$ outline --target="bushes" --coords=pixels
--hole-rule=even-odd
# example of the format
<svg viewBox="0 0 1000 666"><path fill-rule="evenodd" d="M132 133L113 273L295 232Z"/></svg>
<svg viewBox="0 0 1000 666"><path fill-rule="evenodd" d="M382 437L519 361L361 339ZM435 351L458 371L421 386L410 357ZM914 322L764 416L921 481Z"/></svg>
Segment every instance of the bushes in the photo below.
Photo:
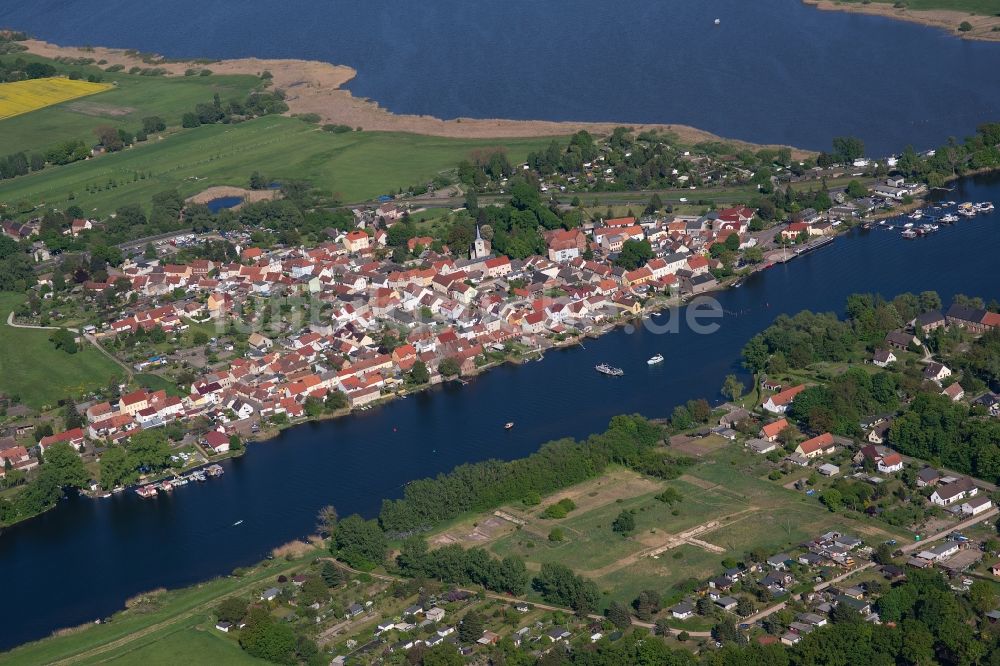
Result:
<svg viewBox="0 0 1000 666"><path fill-rule="evenodd" d="M543 518L552 519L560 519L565 517L568 513L576 508L575 504L570 498L565 498L549 506L541 514Z"/></svg>

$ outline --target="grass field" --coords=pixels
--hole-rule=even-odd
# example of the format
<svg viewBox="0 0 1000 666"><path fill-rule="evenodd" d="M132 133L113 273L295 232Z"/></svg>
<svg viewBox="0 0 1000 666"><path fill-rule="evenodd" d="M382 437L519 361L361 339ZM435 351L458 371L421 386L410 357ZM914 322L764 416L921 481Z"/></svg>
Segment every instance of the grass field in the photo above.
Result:
<svg viewBox="0 0 1000 666"><path fill-rule="evenodd" d="M0 292L0 392L10 396L20 396L22 402L36 408L46 405L54 405L60 399L106 386L112 376L122 376L122 369L88 343L76 354L71 355L56 349L49 341L50 331L12 328L6 324L9 313L24 299L23 295Z"/></svg>
<svg viewBox="0 0 1000 666"><path fill-rule="evenodd" d="M621 468L547 498L530 510L515 505L503 509L527 522L519 529L477 516L450 527L443 542L454 541L486 547L498 556L515 555L526 559L530 570L537 571L544 562L559 562L594 580L607 595L606 600L632 601L642 589L655 589L666 593L676 584L691 577L701 581L721 571L723 558L740 558L749 551L760 548L774 554L834 528L876 541L906 536L884 524L860 520L827 511L814 499L767 480L764 459L746 453L740 445L730 445L709 455L680 478L667 482L655 482ZM545 507L564 497L571 497L578 506L564 519L546 520L539 517ZM613 532L610 524L623 509L635 511L636 529L627 539ZM672 507L654 498L666 485L677 489L684 499ZM566 535L563 542L550 542L547 535L556 526Z"/></svg>
<svg viewBox="0 0 1000 666"><path fill-rule="evenodd" d="M50 106L109 90L112 86L106 83L96 83L59 77L51 77L0 84L0 120L11 118Z"/></svg>
<svg viewBox="0 0 1000 666"><path fill-rule="evenodd" d="M269 562L240 578L220 578L195 586L165 593L155 607L143 611L124 611L116 615L110 624L90 625L17 648L11 652L0 654L0 664L46 664L69 659L74 663L159 664L195 663L232 664L256 664L265 663L248 657L231 638L214 630L210 613L222 598L231 594L247 596L254 590L261 589L277 575L304 568L320 551L313 551L303 559L291 563L280 560Z"/></svg>
<svg viewBox="0 0 1000 666"><path fill-rule="evenodd" d="M148 204L153 193L176 187L185 197L213 185L246 186L252 172L259 171L271 180L306 179L318 188L337 193L345 202L361 201L417 183L426 182L441 171L451 169L475 149L497 145L506 146L512 161L523 161L528 152L545 147L551 139L463 140L405 134L372 132L330 133L298 120L281 117L266 117L236 125L211 125L176 133L160 141L151 141L122 152L43 171L0 183L0 202L16 203L23 200L61 207L73 202L89 212L106 213L126 203ZM151 172L152 176L142 180L137 176Z"/></svg>
<svg viewBox="0 0 1000 666"><path fill-rule="evenodd" d="M193 110L198 103L210 103L217 92L223 100L243 97L261 82L254 76L161 77L133 75L125 72L103 72L97 66L69 66L28 54L0 56L0 61L22 58L54 65L63 74L73 71L86 75L95 74L102 76L104 84L113 84L97 97L66 102L0 121L0 155L23 151L28 153L45 149L66 140L95 141L94 129L102 125L110 125L134 132L141 127L143 118L156 115L164 119L168 126L179 126L183 113ZM72 82L92 85L81 81Z"/></svg>

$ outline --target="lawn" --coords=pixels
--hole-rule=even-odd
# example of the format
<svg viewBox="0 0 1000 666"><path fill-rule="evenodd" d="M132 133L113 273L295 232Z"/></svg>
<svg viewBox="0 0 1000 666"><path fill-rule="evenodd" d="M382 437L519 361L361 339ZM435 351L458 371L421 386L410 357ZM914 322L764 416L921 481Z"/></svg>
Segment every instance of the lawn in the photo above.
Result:
<svg viewBox="0 0 1000 666"><path fill-rule="evenodd" d="M793 547L833 528L877 542L890 538L906 539L906 533L873 520L862 520L828 511L815 499L765 479L768 469L765 459L748 453L739 445L728 445L689 469L680 478L656 485L673 487L681 493L683 499L672 507L654 498L660 490L640 486L618 469L598 480L585 483L544 499L540 506L528 512L513 506L503 509L528 521L520 530L502 530L495 539L479 543L498 556L514 555L526 559L530 571L537 571L544 562L559 562L594 580L606 594L605 600L631 601L643 589L656 589L668 594L675 585L691 577L701 581L721 571L723 558L741 559L750 550L761 549L770 554ZM543 508L566 496L572 496L578 507L561 520L543 520L538 516ZM622 509L635 511L636 530L627 538L613 532L610 524ZM694 528L701 530L694 536L701 544L671 538ZM553 526L563 530L565 541L553 543L547 537ZM630 492L613 492L620 489L627 483ZM654 556L651 549L663 549ZM451 528L452 535L462 530Z"/></svg>
<svg viewBox="0 0 1000 666"><path fill-rule="evenodd" d="M263 664L270 663L250 656L242 651L236 639L215 629L209 615L196 616L162 631L129 643L125 647L100 656L100 663L115 664L143 664L147 666L170 666L180 663L245 664Z"/></svg>
<svg viewBox="0 0 1000 666"><path fill-rule="evenodd" d="M0 154L40 151L66 140L95 141L94 129L103 124L134 131L141 127L143 118L156 115L164 119L169 127L179 126L183 113L193 110L198 103L210 103L217 92L223 100L243 97L261 82L256 76L208 76L172 77L131 75L125 72L108 73L95 66L69 66L28 54L19 54L0 57L0 61L18 58L52 64L62 73L77 71L85 75L96 74L101 75L104 84L112 84L111 88L95 97L63 103L0 121ZM80 81L73 81L85 85L95 85Z"/></svg>
<svg viewBox="0 0 1000 666"><path fill-rule="evenodd" d="M35 408L56 404L58 400L70 396L76 396L94 389L107 386L111 377L123 375L122 369L87 342L78 353L71 355L56 349L49 340L50 331L19 329L7 326L8 314L23 300L22 294L0 293L0 392L10 396L19 396L21 402Z"/></svg>
<svg viewBox="0 0 1000 666"><path fill-rule="evenodd" d="M282 117L266 117L235 125L211 125L175 133L160 141L151 141L122 152L43 171L0 183L0 202L14 203L22 201L64 207L74 202L87 211L102 214L128 203L148 204L154 193L174 187L186 197L214 185L246 186L252 173L259 170L270 180L304 179L348 202L362 201L428 180L443 171L451 170L474 150L496 145L505 145L513 162L524 161L528 152L545 147L551 139L461 140L396 133L368 132L330 133L299 120Z"/></svg>
<svg viewBox="0 0 1000 666"><path fill-rule="evenodd" d="M109 90L110 84L90 82L59 77L52 77L6 83L0 84L0 120L7 119L71 100Z"/></svg>

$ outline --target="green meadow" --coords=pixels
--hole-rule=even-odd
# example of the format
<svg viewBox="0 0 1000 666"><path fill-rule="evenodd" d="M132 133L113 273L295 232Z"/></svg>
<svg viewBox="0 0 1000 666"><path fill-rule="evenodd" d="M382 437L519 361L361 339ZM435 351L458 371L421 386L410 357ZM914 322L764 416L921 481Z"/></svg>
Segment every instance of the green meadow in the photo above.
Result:
<svg viewBox="0 0 1000 666"><path fill-rule="evenodd" d="M23 300L22 294L0 293L0 392L10 396L19 396L22 402L34 408L51 405L68 396L76 396L107 385L112 377L122 377L122 369L87 342L73 355L56 349L49 339L51 331L15 328L7 325L8 314Z"/></svg>
<svg viewBox="0 0 1000 666"><path fill-rule="evenodd" d="M256 170L272 181L303 179L347 202L362 201L415 184L427 182L441 172L450 170L475 150L500 145L506 148L512 161L523 161L529 152L547 146L551 138L488 140L463 140L398 133L366 132L330 133L297 119L271 116L235 125L209 125L170 134L161 140L151 140L121 152L42 171L0 183L0 203L15 204L22 201L64 208L72 203L95 215L107 214L122 205L133 203L147 205L154 193L175 187L185 197L217 184L246 187L251 174ZM34 113L21 116L30 120Z"/></svg>

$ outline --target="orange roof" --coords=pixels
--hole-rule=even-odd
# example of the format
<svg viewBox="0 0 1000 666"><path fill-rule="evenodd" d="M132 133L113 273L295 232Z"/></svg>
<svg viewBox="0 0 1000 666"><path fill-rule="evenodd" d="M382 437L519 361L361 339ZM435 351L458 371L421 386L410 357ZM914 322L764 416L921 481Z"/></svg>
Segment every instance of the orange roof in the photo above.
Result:
<svg viewBox="0 0 1000 666"><path fill-rule="evenodd" d="M828 448L834 444L832 434L827 432L805 441L799 445L804 454L808 454L823 449Z"/></svg>
<svg viewBox="0 0 1000 666"><path fill-rule="evenodd" d="M767 424L763 426L762 431L766 437L771 437L776 436L789 425L787 419L781 419Z"/></svg>

